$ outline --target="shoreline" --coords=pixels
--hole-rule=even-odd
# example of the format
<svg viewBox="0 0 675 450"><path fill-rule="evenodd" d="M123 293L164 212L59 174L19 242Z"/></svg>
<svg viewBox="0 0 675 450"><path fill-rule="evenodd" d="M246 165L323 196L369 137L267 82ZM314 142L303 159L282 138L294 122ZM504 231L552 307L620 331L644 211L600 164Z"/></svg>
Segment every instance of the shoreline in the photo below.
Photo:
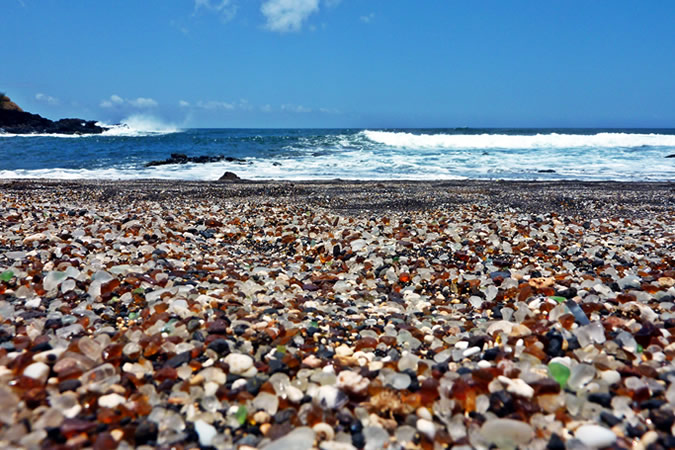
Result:
<svg viewBox="0 0 675 450"><path fill-rule="evenodd" d="M675 421L675 262L673 258L675 183L453 181L207 182L152 180L118 181L0 180L0 275L0 447L183 447L351 450L362 448L536 448L674 446L672 431Z"/></svg>
<svg viewBox="0 0 675 450"><path fill-rule="evenodd" d="M8 179L0 181L0 191L52 190L88 195L95 201L110 201L119 195L128 199L165 200L173 199L250 200L272 202L276 199L295 199L309 205L329 208L346 213L398 211L443 207L449 205L473 202L488 203L493 207L500 209L513 207L532 212L541 211L586 216L595 214L607 207L620 216L637 216L672 210L675 206L675 182L563 181L437 180L426 181L406 180L332 180L324 181L250 180L222 181L200 181L155 179L113 180Z"/></svg>

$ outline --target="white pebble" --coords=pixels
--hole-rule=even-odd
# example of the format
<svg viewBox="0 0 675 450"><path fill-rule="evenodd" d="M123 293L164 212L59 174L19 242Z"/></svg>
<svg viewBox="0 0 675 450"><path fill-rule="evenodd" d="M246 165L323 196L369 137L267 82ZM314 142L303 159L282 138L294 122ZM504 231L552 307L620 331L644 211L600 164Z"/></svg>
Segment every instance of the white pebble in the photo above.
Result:
<svg viewBox="0 0 675 450"><path fill-rule="evenodd" d="M238 375L241 375L248 371L253 367L254 361L250 356L242 354L231 353L225 357L224 361L229 365L230 373Z"/></svg>
<svg viewBox="0 0 675 450"><path fill-rule="evenodd" d="M617 437L611 430L601 426L590 424L588 425L584 425L578 428L575 432L575 437L588 446L592 448L601 448L610 446L616 441Z"/></svg>
<svg viewBox="0 0 675 450"><path fill-rule="evenodd" d="M50 367L46 364L41 362L36 362L29 365L24 369L23 374L24 376L38 380L44 383L48 376L50 371Z"/></svg>
<svg viewBox="0 0 675 450"><path fill-rule="evenodd" d="M416 423L417 429L420 433L424 435L433 441L434 437L436 433L436 427L433 422L426 419L418 419Z"/></svg>
<svg viewBox="0 0 675 450"><path fill-rule="evenodd" d="M114 408L122 404L126 401L125 397L115 393L110 394L99 397L98 401L98 405L101 407L110 408Z"/></svg>
<svg viewBox="0 0 675 450"><path fill-rule="evenodd" d="M521 379L511 379L507 377L499 375L498 379L502 384L506 385L508 392L527 398L531 398L534 394L534 389Z"/></svg>
<svg viewBox="0 0 675 450"><path fill-rule="evenodd" d="M194 422L195 431L198 433L200 445L205 446L210 446L214 438L217 434L217 430L211 425L207 423L202 420L198 420Z"/></svg>

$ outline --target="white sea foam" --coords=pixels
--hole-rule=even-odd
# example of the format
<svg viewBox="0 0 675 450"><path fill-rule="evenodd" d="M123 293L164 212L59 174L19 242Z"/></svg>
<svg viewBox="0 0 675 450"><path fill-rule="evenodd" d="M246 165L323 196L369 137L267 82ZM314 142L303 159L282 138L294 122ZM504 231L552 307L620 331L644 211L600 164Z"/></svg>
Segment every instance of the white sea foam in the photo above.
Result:
<svg viewBox="0 0 675 450"><path fill-rule="evenodd" d="M110 128L101 135L106 136L122 136L137 137L153 135L157 135L175 133L181 131L179 128L172 124L166 123L156 117L144 115L133 115L123 120L120 124L114 125L110 125L103 123L98 123L99 126Z"/></svg>
<svg viewBox="0 0 675 450"><path fill-rule="evenodd" d="M646 146L663 146L670 147L675 146L675 135L618 133L599 133L591 135L567 134L506 135L502 134L480 134L476 135L458 134L416 134L405 132L376 131L366 130L363 135L374 142L397 148L420 149L530 149L553 148L614 148L619 147L632 148Z"/></svg>

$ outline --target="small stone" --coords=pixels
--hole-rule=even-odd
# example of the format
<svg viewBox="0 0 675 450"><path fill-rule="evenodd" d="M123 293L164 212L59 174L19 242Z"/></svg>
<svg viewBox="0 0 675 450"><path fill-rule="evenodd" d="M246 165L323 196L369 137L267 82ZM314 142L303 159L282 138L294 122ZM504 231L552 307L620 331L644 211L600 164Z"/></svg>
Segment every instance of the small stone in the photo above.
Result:
<svg viewBox="0 0 675 450"><path fill-rule="evenodd" d="M328 385L324 385L319 388L316 395L316 398L320 406L330 409L337 409L343 406L348 400L346 394L334 386Z"/></svg>
<svg viewBox="0 0 675 450"><path fill-rule="evenodd" d="M535 434L533 428L527 423L511 419L490 419L485 422L481 428L480 432L484 439L493 444L501 448L512 448L525 445L533 439Z"/></svg>
<svg viewBox="0 0 675 450"><path fill-rule="evenodd" d="M364 392L370 384L370 380L366 378L355 372L348 370L342 370L338 375L337 380L337 384L338 388L351 392L358 394Z"/></svg>
<svg viewBox="0 0 675 450"><path fill-rule="evenodd" d="M50 367L46 364L41 362L36 362L29 365L24 369L23 374L25 376L39 381L43 383L46 381L50 371Z"/></svg>
<svg viewBox="0 0 675 450"><path fill-rule="evenodd" d="M583 425L575 431L575 437L590 448L602 448L610 446L615 442L617 438L614 432L604 427L592 424L587 425Z"/></svg>
<svg viewBox="0 0 675 450"><path fill-rule="evenodd" d="M194 427L199 437L199 442L201 446L211 446L213 441L217 434L216 428L211 425L200 419L194 422Z"/></svg>
<svg viewBox="0 0 675 450"><path fill-rule="evenodd" d="M125 397L115 393L111 393L113 394L104 395L98 398L98 403L100 407L111 408L115 408L122 404L126 401Z"/></svg>
<svg viewBox="0 0 675 450"><path fill-rule="evenodd" d="M409 352L404 352L402 356L398 362L398 370L401 372L408 370L417 371L417 369L419 358L418 356L410 354Z"/></svg>
<svg viewBox="0 0 675 450"><path fill-rule="evenodd" d="M385 448L385 443L389 442L389 434L382 428L378 426L369 426L364 428L363 433L365 440L365 445L364 450L379 450Z"/></svg>
<svg viewBox="0 0 675 450"><path fill-rule="evenodd" d="M429 439L433 441L436 433L436 428L435 424L431 421L426 419L418 419L416 425L418 431Z"/></svg>
<svg viewBox="0 0 675 450"><path fill-rule="evenodd" d="M322 365L323 361L315 356L315 355L311 354L303 359L302 363L306 366L312 368L316 368Z"/></svg>
<svg viewBox="0 0 675 450"><path fill-rule="evenodd" d="M230 369L230 373L238 375L242 375L248 371L253 367L254 361L250 356L242 354L235 353L231 353L225 357L224 361L228 364Z"/></svg>
<svg viewBox="0 0 675 450"><path fill-rule="evenodd" d="M260 392L252 402L253 410L262 410L271 415L276 414L279 405L279 401L276 395L265 392Z"/></svg>
<svg viewBox="0 0 675 450"><path fill-rule="evenodd" d="M313 448L315 437L315 431L308 427L299 427L290 432L286 435L278 439L263 447L264 450L309 450Z"/></svg>
<svg viewBox="0 0 675 450"><path fill-rule="evenodd" d="M353 355L354 351L352 348L344 344L339 345L335 350L335 354L339 357L348 357L352 355Z"/></svg>
<svg viewBox="0 0 675 450"><path fill-rule="evenodd" d="M498 379L502 384L506 385L506 390L511 393L527 398L531 398L534 394L534 389L530 386L524 381L520 379L511 379L507 377L499 375Z"/></svg>

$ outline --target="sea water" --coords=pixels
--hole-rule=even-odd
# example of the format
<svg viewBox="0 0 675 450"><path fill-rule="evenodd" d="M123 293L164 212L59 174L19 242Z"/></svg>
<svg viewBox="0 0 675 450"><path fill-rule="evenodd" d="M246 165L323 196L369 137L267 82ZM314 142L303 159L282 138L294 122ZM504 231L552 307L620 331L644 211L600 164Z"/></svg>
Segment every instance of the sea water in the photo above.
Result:
<svg viewBox="0 0 675 450"><path fill-rule="evenodd" d="M101 179L131 179L154 178L182 180L216 180L227 170L247 179L324 180L432 180L463 179L675 181L675 158L666 158L675 153L675 129L329 129L178 129L167 127L127 124L113 127L102 135L75 136L53 135L18 136L0 133L0 178ZM176 164L147 167L147 162L168 159L173 152L190 156L221 155L235 159L203 164Z"/></svg>

